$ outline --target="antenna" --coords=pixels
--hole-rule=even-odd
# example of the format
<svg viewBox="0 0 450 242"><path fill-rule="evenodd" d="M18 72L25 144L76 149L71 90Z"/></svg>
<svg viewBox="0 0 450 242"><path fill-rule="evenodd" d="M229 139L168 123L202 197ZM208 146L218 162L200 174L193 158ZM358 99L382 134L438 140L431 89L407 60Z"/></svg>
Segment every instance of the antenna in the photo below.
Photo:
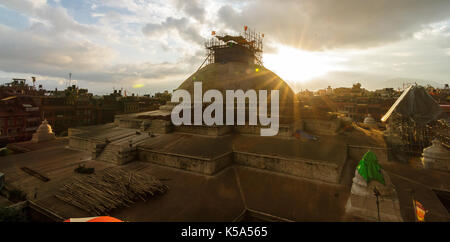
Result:
<svg viewBox="0 0 450 242"><path fill-rule="evenodd" d="M72 82L71 77L72 77L72 73L69 73L69 77L68 86L72 85L71 84L71 80Z"/></svg>

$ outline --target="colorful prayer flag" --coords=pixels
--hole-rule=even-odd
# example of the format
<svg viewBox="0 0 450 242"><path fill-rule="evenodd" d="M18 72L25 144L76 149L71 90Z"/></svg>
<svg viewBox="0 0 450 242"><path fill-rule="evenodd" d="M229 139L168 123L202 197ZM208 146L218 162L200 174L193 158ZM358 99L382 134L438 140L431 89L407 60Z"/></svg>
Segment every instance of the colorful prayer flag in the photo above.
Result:
<svg viewBox="0 0 450 242"><path fill-rule="evenodd" d="M426 211L422 204L419 202L414 200L413 203L414 201L415 216L416 214L417 221L422 222L426 221L425 220L425 217Z"/></svg>

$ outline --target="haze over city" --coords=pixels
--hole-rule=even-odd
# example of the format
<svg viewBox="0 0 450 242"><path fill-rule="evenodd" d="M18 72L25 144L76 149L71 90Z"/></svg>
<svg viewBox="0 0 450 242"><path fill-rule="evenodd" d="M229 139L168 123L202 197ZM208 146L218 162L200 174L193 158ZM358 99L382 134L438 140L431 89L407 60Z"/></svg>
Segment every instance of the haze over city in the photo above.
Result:
<svg viewBox="0 0 450 242"><path fill-rule="evenodd" d="M280 76L296 91L307 88L314 89L328 87L350 86L359 81L365 89L377 89L390 86L396 88L404 82L417 82L441 87L448 82L450 74L450 1L444 0L425 1L419 0L375 1L371 2L350 0L340 1L251 1L157 1L113 1L85 0L81 1L51 0L0 0L0 82L5 83L14 78L24 78L37 77L38 83L49 89L65 89L70 72L75 83L96 94L110 93L113 88L124 88L131 92L142 94L174 89L201 65L205 57L204 39L211 37L211 30L220 33L241 33L245 24L265 34L263 60L266 67Z"/></svg>

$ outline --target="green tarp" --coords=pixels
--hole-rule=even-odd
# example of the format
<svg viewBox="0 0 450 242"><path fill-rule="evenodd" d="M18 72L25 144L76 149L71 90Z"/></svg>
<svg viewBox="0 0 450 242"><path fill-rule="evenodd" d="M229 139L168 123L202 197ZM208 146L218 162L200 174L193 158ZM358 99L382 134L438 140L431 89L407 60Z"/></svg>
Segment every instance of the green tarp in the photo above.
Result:
<svg viewBox="0 0 450 242"><path fill-rule="evenodd" d="M359 163L357 167L358 174L359 173L367 182L368 183L372 180L376 180L383 184L385 184L384 176L381 172L381 167L378 163L377 157L376 156L373 152L369 150L363 157Z"/></svg>

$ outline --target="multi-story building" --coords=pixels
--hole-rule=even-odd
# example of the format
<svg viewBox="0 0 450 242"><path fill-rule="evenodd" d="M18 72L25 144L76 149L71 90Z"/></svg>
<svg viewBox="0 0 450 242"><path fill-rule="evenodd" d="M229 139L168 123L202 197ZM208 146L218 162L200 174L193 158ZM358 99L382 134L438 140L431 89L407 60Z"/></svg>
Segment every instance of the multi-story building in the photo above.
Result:
<svg viewBox="0 0 450 242"><path fill-rule="evenodd" d="M167 91L163 93L158 93L154 98L148 95L140 97L134 95L130 96L122 96L122 90L115 90L111 94L96 98L86 89L82 89L74 85L70 86L64 90L45 91L40 84L37 90L34 85L37 79L33 78L33 86L29 86L24 79L13 79L13 81L0 86L0 145L23 140L29 140L44 118L48 121L57 135L64 135L67 131L69 127L74 127L101 124L113 122L116 114L130 113L155 110L162 104L171 97Z"/></svg>
<svg viewBox="0 0 450 242"><path fill-rule="evenodd" d="M46 119L53 128L56 134L64 134L69 127L73 127L97 124L97 108L91 94L88 93L87 89L80 89L75 86L71 86L62 92L58 92L57 90L48 96L42 97L41 110L41 115L42 119Z"/></svg>
<svg viewBox="0 0 450 242"><path fill-rule="evenodd" d="M351 88L342 87L333 89L329 86L327 89L323 89L316 93L316 96L312 96L310 92L302 92L298 94L298 98L301 102L300 103L304 105L306 104L323 113L332 112L336 112L344 114L356 121L362 122L369 113L374 118L378 120L388 111L389 107L393 104L400 93L392 89L386 88L378 91L372 92L360 87L362 85L358 83Z"/></svg>
<svg viewBox="0 0 450 242"><path fill-rule="evenodd" d="M9 96L11 97L4 98L0 100L0 144L4 145L8 143L26 140L30 139L38 127L41 122L39 107L36 105L31 97L21 96Z"/></svg>

